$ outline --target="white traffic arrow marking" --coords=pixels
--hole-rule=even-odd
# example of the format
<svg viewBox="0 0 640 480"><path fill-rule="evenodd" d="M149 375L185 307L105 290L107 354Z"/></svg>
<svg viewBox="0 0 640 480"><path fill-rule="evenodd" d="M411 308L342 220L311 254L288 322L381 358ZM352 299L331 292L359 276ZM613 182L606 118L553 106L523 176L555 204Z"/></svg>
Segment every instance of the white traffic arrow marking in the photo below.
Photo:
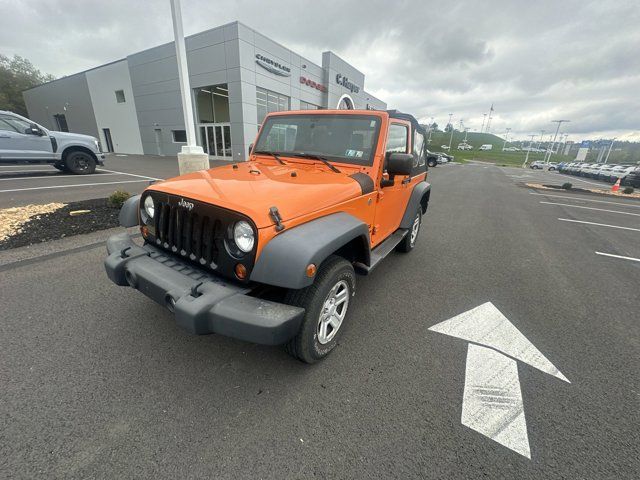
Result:
<svg viewBox="0 0 640 480"><path fill-rule="evenodd" d="M479 345L469 344L467 357L464 394L461 420L463 424L522 455L531 458L518 373L516 359L569 383L567 379L490 301L482 305L429 328L430 330L472 342Z"/></svg>

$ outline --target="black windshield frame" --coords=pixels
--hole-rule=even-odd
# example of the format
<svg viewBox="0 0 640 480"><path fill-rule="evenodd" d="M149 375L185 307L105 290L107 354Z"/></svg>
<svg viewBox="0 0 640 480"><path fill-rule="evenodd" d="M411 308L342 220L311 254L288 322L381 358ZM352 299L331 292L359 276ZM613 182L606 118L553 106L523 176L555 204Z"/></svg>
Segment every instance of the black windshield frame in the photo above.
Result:
<svg viewBox="0 0 640 480"><path fill-rule="evenodd" d="M312 155L319 155L331 162L361 166L372 166L374 161L375 155L377 149L381 126L381 118L375 115L361 114L306 114L301 114L275 115L269 116L265 119L254 147L254 151L272 151L283 157L291 156L292 158L301 159L296 154L304 153ZM310 118L319 120L328 119L353 119L374 121L375 125L373 131L369 154L361 157L336 155L328 152L313 150L302 151L298 150L269 149L263 145L263 141L269 134L274 124L284 123L288 120L292 120L292 124L296 124L295 119L308 119Z"/></svg>

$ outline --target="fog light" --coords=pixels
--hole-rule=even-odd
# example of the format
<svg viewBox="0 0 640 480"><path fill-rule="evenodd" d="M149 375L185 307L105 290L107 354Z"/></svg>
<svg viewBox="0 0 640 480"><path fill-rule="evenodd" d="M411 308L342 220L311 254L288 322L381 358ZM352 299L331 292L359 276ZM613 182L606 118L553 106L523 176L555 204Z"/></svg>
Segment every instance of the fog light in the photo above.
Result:
<svg viewBox="0 0 640 480"><path fill-rule="evenodd" d="M235 265L235 273L238 279L243 280L246 278L247 272L246 268L243 264L239 263Z"/></svg>
<svg viewBox="0 0 640 480"><path fill-rule="evenodd" d="M317 268L315 264L309 264L306 268L306 275L311 278L311 277L315 276L316 272L317 272Z"/></svg>

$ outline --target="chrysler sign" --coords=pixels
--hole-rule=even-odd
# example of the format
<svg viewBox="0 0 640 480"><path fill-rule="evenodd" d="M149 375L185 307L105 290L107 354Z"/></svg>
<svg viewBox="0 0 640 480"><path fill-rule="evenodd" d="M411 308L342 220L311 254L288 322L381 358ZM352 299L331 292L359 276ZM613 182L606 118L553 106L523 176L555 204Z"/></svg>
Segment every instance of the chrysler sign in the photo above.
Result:
<svg viewBox="0 0 640 480"><path fill-rule="evenodd" d="M287 77L291 76L291 72L290 68L260 54L256 54L256 63L263 68L276 75Z"/></svg>

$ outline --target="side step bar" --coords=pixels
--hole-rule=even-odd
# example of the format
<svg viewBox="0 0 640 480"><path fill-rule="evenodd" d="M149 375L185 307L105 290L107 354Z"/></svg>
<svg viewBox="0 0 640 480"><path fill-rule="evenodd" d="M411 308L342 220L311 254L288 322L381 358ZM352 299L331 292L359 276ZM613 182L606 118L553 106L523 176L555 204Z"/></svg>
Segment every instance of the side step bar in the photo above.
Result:
<svg viewBox="0 0 640 480"><path fill-rule="evenodd" d="M371 265L368 266L358 262L353 265L357 273L367 275L390 253L394 250L397 245L403 240L408 233L410 229L398 229L385 240L371 251Z"/></svg>

